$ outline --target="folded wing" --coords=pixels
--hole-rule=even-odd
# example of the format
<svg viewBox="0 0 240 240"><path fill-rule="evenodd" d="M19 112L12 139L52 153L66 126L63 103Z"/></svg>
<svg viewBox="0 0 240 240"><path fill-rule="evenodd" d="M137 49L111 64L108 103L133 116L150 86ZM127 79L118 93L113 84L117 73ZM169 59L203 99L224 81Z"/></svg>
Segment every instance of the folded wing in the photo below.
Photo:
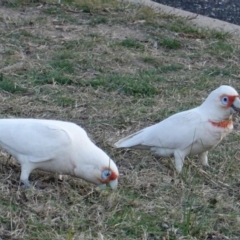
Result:
<svg viewBox="0 0 240 240"><path fill-rule="evenodd" d="M146 128L124 138L118 141L115 145L118 148L129 148L146 149L150 149L154 147L159 147L171 149L176 149L189 146L196 139L200 137L201 131L199 131L202 127L204 123L199 112L195 109L187 111L185 111L174 115L166 119L161 122Z"/></svg>

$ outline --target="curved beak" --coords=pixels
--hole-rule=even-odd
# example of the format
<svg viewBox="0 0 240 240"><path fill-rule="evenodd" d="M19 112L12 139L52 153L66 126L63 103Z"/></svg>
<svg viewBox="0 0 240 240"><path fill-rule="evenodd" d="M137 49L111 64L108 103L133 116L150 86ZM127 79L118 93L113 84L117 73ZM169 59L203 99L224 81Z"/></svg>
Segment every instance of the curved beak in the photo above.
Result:
<svg viewBox="0 0 240 240"><path fill-rule="evenodd" d="M231 114L235 113L239 111L240 111L240 99L237 97L236 97L231 107Z"/></svg>
<svg viewBox="0 0 240 240"><path fill-rule="evenodd" d="M115 180L111 180L109 183L110 187L114 190L116 190L118 186L118 179L116 178Z"/></svg>

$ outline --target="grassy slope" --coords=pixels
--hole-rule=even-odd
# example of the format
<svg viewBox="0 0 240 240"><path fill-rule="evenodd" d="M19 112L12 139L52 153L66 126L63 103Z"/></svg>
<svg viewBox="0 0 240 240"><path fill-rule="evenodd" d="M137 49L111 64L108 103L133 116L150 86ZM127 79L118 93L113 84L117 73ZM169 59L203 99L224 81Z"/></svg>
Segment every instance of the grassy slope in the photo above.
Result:
<svg viewBox="0 0 240 240"><path fill-rule="evenodd" d="M67 177L59 184L51 174L35 171L31 176L31 180L46 183L46 188L40 191L32 191L22 192L18 187L20 169L14 161L7 162L7 155L1 152L0 203L0 238L6 239L171 239L240 239L239 183L239 135L236 130L209 154L210 163L216 170L212 172L208 170L204 171L194 156L187 159L182 176L177 176L170 159L157 159L148 152L134 151L121 151L112 148L112 144L121 137L161 120L172 114L200 104L210 91L222 84L230 84L239 89L239 42L227 34L195 28L182 19L157 13L146 7L136 6L110 0L78 0L60 5L54 3L39 1L21 1L14 0L7 2L1 7L0 36L0 77L1 117L25 117L61 119L76 122L84 127L95 142L110 154L117 163L121 172L119 188L115 193L109 190L98 192L93 186L78 179ZM238 129L238 117L234 120Z"/></svg>

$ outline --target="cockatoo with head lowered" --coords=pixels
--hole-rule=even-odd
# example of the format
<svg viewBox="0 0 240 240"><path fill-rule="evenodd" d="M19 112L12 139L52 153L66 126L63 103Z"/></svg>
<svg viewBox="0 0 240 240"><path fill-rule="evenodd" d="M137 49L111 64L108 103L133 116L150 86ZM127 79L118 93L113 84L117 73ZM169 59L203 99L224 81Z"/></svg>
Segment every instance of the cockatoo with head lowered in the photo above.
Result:
<svg viewBox="0 0 240 240"><path fill-rule="evenodd" d="M175 114L164 120L156 124L139 131L118 141L115 145L118 148L126 148L145 149L150 150L156 154L165 157L174 156L176 170L181 173L185 157L189 155L198 155L199 159L204 166L208 166L208 150L213 148L233 129L232 114L240 110L240 100L237 91L231 86L223 85L211 92L204 102L200 106L193 109Z"/></svg>
<svg viewBox="0 0 240 240"><path fill-rule="evenodd" d="M27 187L31 186L28 179L30 174L34 169L38 169L49 172L55 172L78 177L94 184L103 186L108 183L114 189L116 189L118 184L118 177L119 173L116 165L105 152L95 145L89 138L84 129L73 123L53 120L27 119L0 119L0 146L19 161L21 168L21 172L20 181Z"/></svg>

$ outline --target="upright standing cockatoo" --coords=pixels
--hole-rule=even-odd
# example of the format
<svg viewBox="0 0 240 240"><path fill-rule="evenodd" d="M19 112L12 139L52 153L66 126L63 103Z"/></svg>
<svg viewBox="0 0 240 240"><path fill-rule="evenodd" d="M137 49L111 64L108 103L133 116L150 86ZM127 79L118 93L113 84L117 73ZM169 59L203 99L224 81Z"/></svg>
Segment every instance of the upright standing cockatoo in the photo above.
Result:
<svg viewBox="0 0 240 240"><path fill-rule="evenodd" d="M21 165L21 175L20 180L25 186L29 187L30 185L28 178L32 170L37 169L49 172L55 172L75 176L97 185L101 185L109 183L112 188L116 190L118 183L118 177L119 173L116 165L107 154L95 145L89 138L84 129L73 123L53 120L27 119L0 119L0 146L18 160Z"/></svg>
<svg viewBox="0 0 240 240"><path fill-rule="evenodd" d="M198 153L199 159L204 166L208 166L208 151L217 145L226 135L230 133L233 128L232 118L232 114L240 110L240 101L239 96L236 90L230 86L223 85L210 93L206 100L200 106L193 109L175 114L164 120L156 124L139 131L118 141L115 145L118 148L126 148L145 149L150 150L156 154L165 157L174 156L175 160L175 166L178 172L181 173L185 157L190 154L194 155Z"/></svg>

